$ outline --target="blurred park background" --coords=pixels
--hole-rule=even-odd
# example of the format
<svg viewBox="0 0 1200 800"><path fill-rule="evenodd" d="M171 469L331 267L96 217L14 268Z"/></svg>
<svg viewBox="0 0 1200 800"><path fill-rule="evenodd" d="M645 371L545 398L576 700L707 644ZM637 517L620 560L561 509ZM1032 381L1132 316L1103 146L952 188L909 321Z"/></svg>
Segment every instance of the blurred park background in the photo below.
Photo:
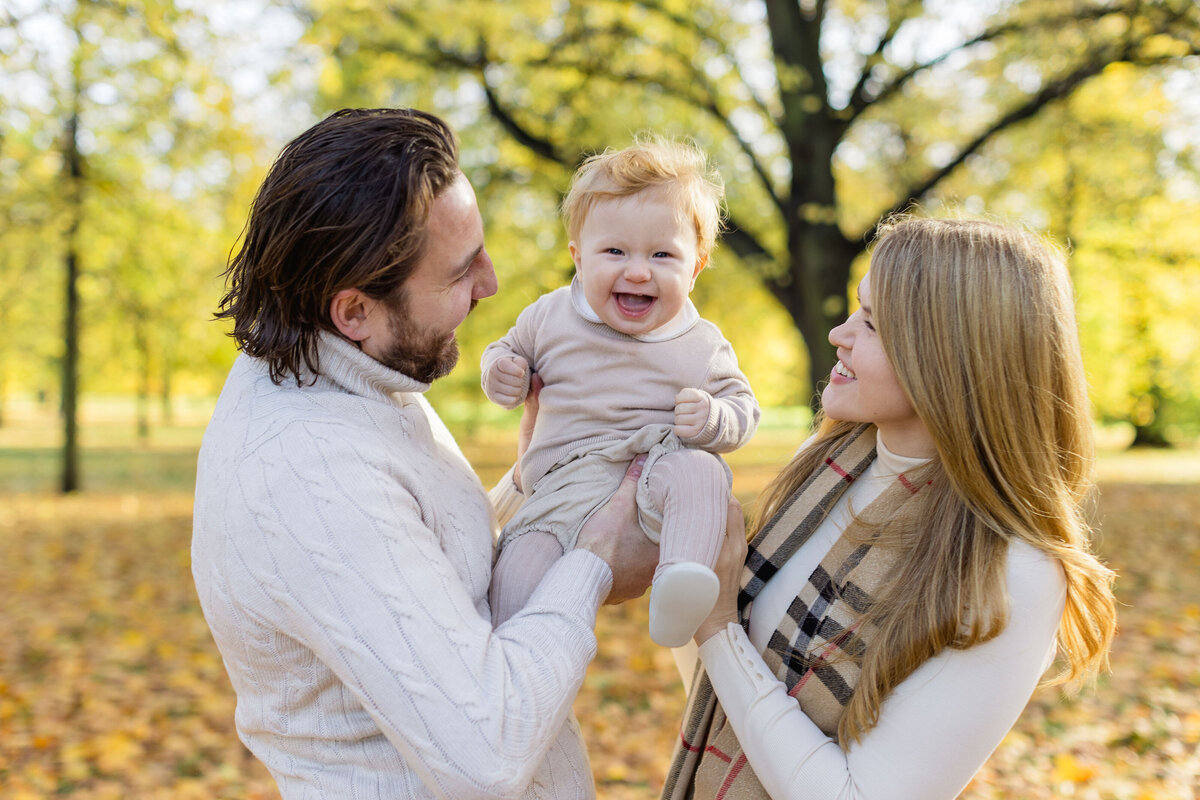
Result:
<svg viewBox="0 0 1200 800"><path fill-rule="evenodd" d="M727 183L729 229L693 294L702 313L724 328L768 413L753 444L732 457L738 496L748 504L805 436L814 389L834 361L823 334L846 315L875 222L915 203L929 213L987 213L1038 229L1068 248L1099 439L1097 520L1103 557L1120 572L1121 627L1110 674L1076 697L1043 690L963 797L1193 799L1200 793L1200 48L1200 5L1190 0L403 0L0 0L0 581L0 796L7 798L276 798L273 784L232 732L233 696L194 599L187 557L195 451L235 349L212 315L254 191L279 147L327 113L343 106L418 106L445 116L461 136L463 169L477 189L501 288L461 328L462 363L429 393L487 483L512 460L515 414L488 407L478 389L478 355L534 297L569 280L570 264L556 206L579 159L647 131L692 138L708 151ZM602 613L600 652L577 703L602 798L652 798L660 788L684 699L669 655L648 641L643 601Z"/></svg>

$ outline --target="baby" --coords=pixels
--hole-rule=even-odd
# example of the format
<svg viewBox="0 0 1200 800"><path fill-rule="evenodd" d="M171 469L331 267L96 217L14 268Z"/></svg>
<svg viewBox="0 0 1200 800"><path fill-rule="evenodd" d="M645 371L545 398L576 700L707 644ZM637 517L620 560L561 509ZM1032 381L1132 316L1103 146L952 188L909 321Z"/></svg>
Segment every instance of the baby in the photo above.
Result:
<svg viewBox="0 0 1200 800"><path fill-rule="evenodd" d="M720 585L713 568L724 532L730 488L730 470L718 455L745 445L756 429L760 409L731 347L716 326L701 318L688 297L714 246L720 222L723 187L701 151L690 145L656 139L591 157L580 167L562 207L576 273L571 285L546 294L524 310L506 336L488 346L482 358L482 386L489 400L510 409L524 402L534 371L544 380L533 438L519 465L520 486L527 499L503 531L490 594L495 625L521 610L554 560L573 547L581 526L616 490L631 459L648 452L637 492L639 520L648 537L660 544L660 559L650 593L650 635L661 646L685 645L712 608Z"/></svg>

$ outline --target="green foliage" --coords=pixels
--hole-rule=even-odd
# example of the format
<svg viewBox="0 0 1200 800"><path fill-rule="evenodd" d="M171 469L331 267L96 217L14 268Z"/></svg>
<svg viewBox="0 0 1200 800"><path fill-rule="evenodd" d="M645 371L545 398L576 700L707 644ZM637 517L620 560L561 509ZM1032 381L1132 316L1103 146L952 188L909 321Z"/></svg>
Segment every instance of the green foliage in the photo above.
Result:
<svg viewBox="0 0 1200 800"><path fill-rule="evenodd" d="M245 166L261 160L262 141L235 119L231 88L212 62L217 47L206 18L170 0L147 0L118 4L41 0L6 13L0 33L0 63L6 76L0 99L5 128L2 150L4 191L0 203L0 275L9 289L7 306L0 313L0 391L22 388L56 394L63 350L61 328L64 247L71 191L63 175L64 119L78 118L77 145L82 157L81 212L77 244L80 266L78 289L82 301L81 376L84 391L124 391L159 396L165 406L179 389L214 392L233 356L219 329L208 321L219 296L225 258L244 217L255 175Z"/></svg>
<svg viewBox="0 0 1200 800"><path fill-rule="evenodd" d="M853 1L824 3L652 0L555 4L541 0L380 3L315 2L311 40L326 53L323 103L420 104L447 116L461 131L470 175L479 185L516 184L521 192L547 192L521 207L546 210L583 153L625 144L638 129L694 138L707 149L727 181L731 224L724 252L732 257L721 288L754 283L763 291L741 293L735 314L726 298L703 305L734 340L752 341L738 326L764 326L766 347L741 348L748 374L774 398L803 403L831 360L824 333L846 312L850 272L879 216L918 200L936 214L953 205L1014 218L1073 242L1075 272L1084 286L1105 240L1118 238L1143 258L1119 258L1128 276L1163 270L1181 253L1180 271L1194 271L1195 241L1173 254L1155 253L1136 222L1153 210L1165 222L1195 214L1197 123L1184 117L1200 51L1200 10L1189 0L1061 3L1043 0L988 4ZM1177 357L1112 346L1099 329L1083 332L1090 364L1124 363L1115 374L1144 376L1116 390L1107 374L1095 379L1100 415L1134 422L1145 414L1146 398L1162 394L1151 416L1166 420L1195 405L1200 389L1192 370L1176 371ZM485 197L491 245L506 253L513 239L527 246L517 265L497 258L502 284L537 287L564 262L547 243L546 221L510 213L498 196ZM1159 313L1163 298L1144 293L1146 331L1171 327ZM1081 317L1090 328L1107 301L1081 290ZM785 339L792 350L785 363L760 356ZM809 374L776 390L780 373L798 374L808 360ZM778 337L775 320L788 321L802 336ZM514 317L518 301L503 297L492 302ZM1144 377L1171 371L1173 386Z"/></svg>
<svg viewBox="0 0 1200 800"><path fill-rule="evenodd" d="M575 166L589 152L624 145L640 130L690 137L707 150L726 180L731 229L695 290L697 305L727 333L764 404L804 404L829 365L824 332L847 309L847 289L864 267L865 237L881 214L917 198L935 214L950 206L1019 219L1071 245L1083 340L1098 416L1168 440L1195 437L1200 410L1197 346L1197 171L1200 12L1190 0L987 3L846 0L830 3L655 0L590 2L458 0L312 0L301 9L232 2L25 0L0 13L0 282L8 290L0 315L0 422L5 397L19 390L57 392L62 354L62 260L66 205L61 156L64 120L78 107L85 164L82 258L83 390L133 392L166 405L179 393L216 392L235 351L210 318L222 291L221 272L273 151L315 117L338 106L416 105L445 115L462 137L462 165L479 194L502 292L482 304L462 329L463 364L433 392L448 404L479 405L477 357L532 298L569 280L570 264L556 206ZM278 31L288 23L308 28L304 42L280 56ZM269 103L249 106L232 89L252 74ZM253 31L261 64L230 49ZM473 417L484 422L495 412L479 406Z"/></svg>
<svg viewBox="0 0 1200 800"><path fill-rule="evenodd" d="M1170 77L1114 64L1070 98L996 143L942 189L947 202L978 206L1047 230L1067 247L1079 302L1078 317L1093 399L1099 419L1109 422L1120 421L1133 425L1142 441L1184 441L1200 435L1200 332L1193 310L1200 301L1200 240L1191 221L1200 217L1200 182L1193 163L1196 142L1180 150L1169 143L1168 131L1185 123L1164 87Z"/></svg>

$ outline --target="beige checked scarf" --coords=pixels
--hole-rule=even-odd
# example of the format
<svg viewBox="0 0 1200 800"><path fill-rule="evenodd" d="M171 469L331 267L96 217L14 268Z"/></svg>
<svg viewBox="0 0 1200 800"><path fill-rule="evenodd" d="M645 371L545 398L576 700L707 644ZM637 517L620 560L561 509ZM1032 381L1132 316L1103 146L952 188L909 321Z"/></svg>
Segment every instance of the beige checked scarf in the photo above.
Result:
<svg viewBox="0 0 1200 800"><path fill-rule="evenodd" d="M835 739L840 717L854 690L860 671L855 658L870 639L869 632L859 632L846 650L841 647L894 564L896 553L843 534L816 568L771 637L763 659L819 728ZM764 585L814 532L850 484L861 475L875 458L875 428L866 424L854 430L753 539L749 546L739 602L743 626L748 624L748 607ZM662 797L666 800L688 800L693 797L720 800L745 800L768 797L745 757L702 666L698 666ZM902 476L860 515L871 520L891 519L918 490ZM852 658L830 658L841 652Z"/></svg>

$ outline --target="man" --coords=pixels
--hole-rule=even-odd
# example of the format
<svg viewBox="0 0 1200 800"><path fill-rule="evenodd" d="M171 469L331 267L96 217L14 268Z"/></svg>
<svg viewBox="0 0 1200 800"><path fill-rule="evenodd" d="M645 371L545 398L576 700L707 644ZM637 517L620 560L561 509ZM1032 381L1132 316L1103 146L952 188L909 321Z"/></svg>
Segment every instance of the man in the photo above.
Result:
<svg viewBox="0 0 1200 800"><path fill-rule="evenodd" d="M459 169L454 136L438 118L413 110L338 111L286 146L258 192L218 317L231 319L241 353L230 373L199 452L192 568L202 606L238 697L236 722L240 737L274 774L284 798L586 798L595 796L586 756L570 707L596 646L593 630L598 605L640 595L648 583L657 553L636 528L631 481L595 516L579 539L585 548L560 560L521 612L493 631L487 605L496 519L486 493L422 392L457 361L456 329L477 302L498 290L473 190ZM507 480L494 494L510 507L516 492Z"/></svg>

